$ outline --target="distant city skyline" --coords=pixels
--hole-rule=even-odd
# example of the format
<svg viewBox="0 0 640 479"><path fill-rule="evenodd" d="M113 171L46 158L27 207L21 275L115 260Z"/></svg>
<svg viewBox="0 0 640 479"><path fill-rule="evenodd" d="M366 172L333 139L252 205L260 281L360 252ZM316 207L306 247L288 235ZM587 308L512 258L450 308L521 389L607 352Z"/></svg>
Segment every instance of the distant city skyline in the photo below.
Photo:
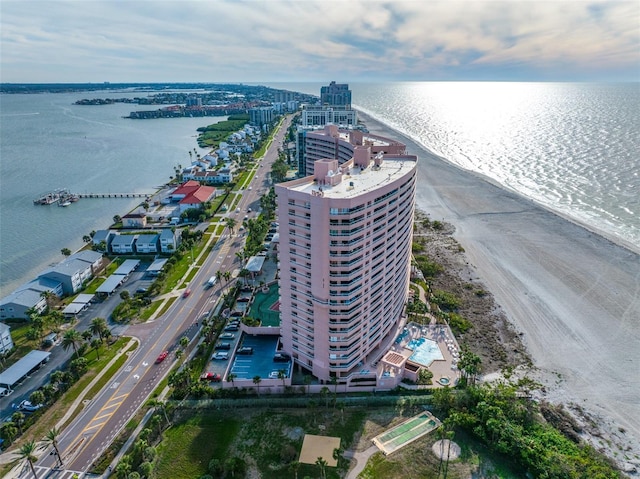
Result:
<svg viewBox="0 0 640 479"><path fill-rule="evenodd" d="M340 1L290 0L250 1L233 0L181 1L28 1L0 0L0 81L7 83L86 82L292 82L336 80L340 82L389 81L640 81L640 3L636 1L591 2L578 0L446 1Z"/></svg>

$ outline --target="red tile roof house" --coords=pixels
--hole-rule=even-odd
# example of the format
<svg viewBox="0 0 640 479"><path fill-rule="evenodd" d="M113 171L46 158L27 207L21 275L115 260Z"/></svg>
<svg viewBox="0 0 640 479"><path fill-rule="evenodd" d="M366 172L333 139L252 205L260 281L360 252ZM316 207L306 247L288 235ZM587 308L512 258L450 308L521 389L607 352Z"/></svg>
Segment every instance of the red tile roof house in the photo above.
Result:
<svg viewBox="0 0 640 479"><path fill-rule="evenodd" d="M214 198L216 194L216 188L208 186L202 186L196 181L191 180L186 182L176 189L171 195L171 200L179 203L179 207L181 212L191 208L202 208L204 203Z"/></svg>

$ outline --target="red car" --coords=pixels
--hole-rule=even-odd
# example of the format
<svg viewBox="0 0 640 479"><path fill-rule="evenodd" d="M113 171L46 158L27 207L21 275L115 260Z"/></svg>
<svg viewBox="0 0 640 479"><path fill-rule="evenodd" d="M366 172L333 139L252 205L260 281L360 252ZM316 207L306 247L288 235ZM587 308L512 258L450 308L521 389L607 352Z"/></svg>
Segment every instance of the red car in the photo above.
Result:
<svg viewBox="0 0 640 479"><path fill-rule="evenodd" d="M191 293L191 290L190 289L186 289L183 293L183 298L187 298Z"/></svg>
<svg viewBox="0 0 640 479"><path fill-rule="evenodd" d="M158 364L162 362L168 356L169 352L167 351L163 351L158 357L156 360L156 364Z"/></svg>
<svg viewBox="0 0 640 479"><path fill-rule="evenodd" d="M221 375L217 373L208 372L204 372L200 377L200 380L207 381L220 382L221 380Z"/></svg>

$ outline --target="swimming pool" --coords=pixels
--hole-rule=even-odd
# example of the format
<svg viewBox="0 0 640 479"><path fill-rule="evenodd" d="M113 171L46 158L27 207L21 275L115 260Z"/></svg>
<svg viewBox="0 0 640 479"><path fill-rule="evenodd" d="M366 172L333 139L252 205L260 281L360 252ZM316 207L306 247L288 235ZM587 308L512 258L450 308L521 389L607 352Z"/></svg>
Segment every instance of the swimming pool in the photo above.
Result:
<svg viewBox="0 0 640 479"><path fill-rule="evenodd" d="M443 360L444 357L438 345L435 341L424 338L418 338L410 341L407 347L415 352L408 358L412 361L425 366L429 366L435 360Z"/></svg>

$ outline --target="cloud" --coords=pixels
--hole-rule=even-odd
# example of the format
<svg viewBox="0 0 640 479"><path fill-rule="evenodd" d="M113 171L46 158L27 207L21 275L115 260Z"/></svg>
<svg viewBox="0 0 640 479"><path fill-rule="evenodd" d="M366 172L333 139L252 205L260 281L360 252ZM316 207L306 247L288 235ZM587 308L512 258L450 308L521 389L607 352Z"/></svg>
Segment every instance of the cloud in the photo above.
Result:
<svg viewBox="0 0 640 479"><path fill-rule="evenodd" d="M89 81L279 81L341 79L345 81L367 80L494 79L615 79L640 80L640 6L637 2L537 1L365 1L265 0L151 1L67 1L53 0L45 1L0 1L2 54L0 60L2 82Z"/></svg>

